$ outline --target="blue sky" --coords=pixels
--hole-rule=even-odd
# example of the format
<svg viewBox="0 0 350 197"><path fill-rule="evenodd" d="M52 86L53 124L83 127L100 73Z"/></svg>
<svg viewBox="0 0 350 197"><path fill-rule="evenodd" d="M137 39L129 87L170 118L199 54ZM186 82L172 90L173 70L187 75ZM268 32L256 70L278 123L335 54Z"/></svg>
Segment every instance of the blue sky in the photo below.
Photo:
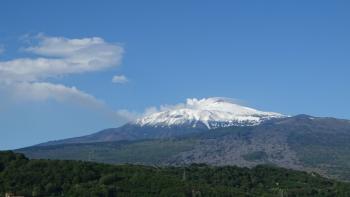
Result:
<svg viewBox="0 0 350 197"><path fill-rule="evenodd" d="M123 110L140 114L149 107L184 102L186 98L199 98L217 96L233 98L250 107L292 115L303 113L318 116L328 116L350 119L350 90L350 57L350 1L183 1L50 1L0 1L0 140L0 149L10 149L31 145L45 141L88 134L105 128L116 127L122 124L127 120L113 113ZM84 52L68 52L70 47L75 47L74 41L83 42ZM46 69L50 65L57 60L67 65L54 70ZM38 57L50 61L42 67L36 66ZM16 61L25 59L29 61L14 68ZM87 59L100 60L91 64L83 63ZM116 83L112 83L113 76L117 76ZM61 46L58 51L51 51L57 46ZM111 57L102 52L110 52ZM72 64L76 59L80 64ZM1 70L1 66L11 70Z"/></svg>

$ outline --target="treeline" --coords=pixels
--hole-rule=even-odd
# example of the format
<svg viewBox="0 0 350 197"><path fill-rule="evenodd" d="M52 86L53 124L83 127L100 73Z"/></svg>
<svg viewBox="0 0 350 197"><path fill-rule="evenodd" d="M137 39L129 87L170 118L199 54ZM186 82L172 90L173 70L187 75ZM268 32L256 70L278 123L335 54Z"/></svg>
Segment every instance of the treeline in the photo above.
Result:
<svg viewBox="0 0 350 197"><path fill-rule="evenodd" d="M8 151L0 153L0 197L4 196L6 192L11 192L17 195L28 196L67 196L71 197L78 196L90 197L99 196L203 196L257 196L261 197L286 196L290 197L315 196L319 197L350 196L350 184L335 181L324 178L316 174L312 174L269 166L258 166L252 169L235 167L234 166L218 167L196 164L184 167L156 167L132 165L111 165L77 161L39 160L29 160L23 155Z"/></svg>

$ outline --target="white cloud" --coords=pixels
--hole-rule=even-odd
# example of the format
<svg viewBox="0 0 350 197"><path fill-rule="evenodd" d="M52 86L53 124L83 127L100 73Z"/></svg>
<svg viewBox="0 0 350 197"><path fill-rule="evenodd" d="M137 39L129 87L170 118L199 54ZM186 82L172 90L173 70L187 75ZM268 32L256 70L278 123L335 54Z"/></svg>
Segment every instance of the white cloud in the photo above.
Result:
<svg viewBox="0 0 350 197"><path fill-rule="evenodd" d="M129 122L135 121L137 119L154 113L162 111L156 107L149 107L145 109L144 112L131 111L126 109L117 110L116 113L118 117L123 119L124 121Z"/></svg>
<svg viewBox="0 0 350 197"><path fill-rule="evenodd" d="M40 34L34 37L24 37L27 46L21 48L21 51L30 54L30 56L16 58L11 60L4 61L0 61L0 91L14 100L25 101L39 101L54 100L60 102L70 102L82 104L91 107L97 107L113 117L117 116L118 120L123 121L131 121L143 115L142 113L131 112L124 110L113 111L106 106L103 102L92 95L80 90L76 86L69 87L62 84L55 84L48 81L53 78L69 75L104 70L113 67L118 66L121 62L124 50L123 47L117 44L109 43L98 37L75 39L71 39L63 37L51 37ZM129 80L123 75L118 75L113 77L112 81L115 83L125 83ZM0 44L0 53L4 51Z"/></svg>
<svg viewBox="0 0 350 197"><path fill-rule="evenodd" d="M156 108L158 107L153 107L155 106L146 108L143 114L143 116L149 115L160 111Z"/></svg>
<svg viewBox="0 0 350 197"><path fill-rule="evenodd" d="M122 84L123 83L127 83L128 81L127 77L126 77L123 75L117 75L113 77L112 80L113 83L118 83Z"/></svg>
<svg viewBox="0 0 350 197"><path fill-rule="evenodd" d="M94 97L84 92L79 90L75 87L67 87L63 85L59 84L55 84L43 82L34 82L32 83L24 82L22 83L17 83L12 85L13 95L17 99L24 99L34 101L42 101L46 100L53 99L60 102L69 101L92 106L103 106L103 102L98 100Z"/></svg>
<svg viewBox="0 0 350 197"><path fill-rule="evenodd" d="M131 111L124 109L120 110L117 110L116 112L117 116L123 119L124 121L129 122L133 121L142 116L143 115L137 112Z"/></svg>
<svg viewBox="0 0 350 197"><path fill-rule="evenodd" d="M37 56L36 58L21 58L0 62L0 76L1 80L9 82L18 81L36 81L52 77L70 74L89 72L101 70L118 65L122 59L123 49L121 46L114 44L107 43L103 39L98 37L77 39L70 39L62 37L49 37L42 35L36 37L37 44L23 49L25 51Z"/></svg>
<svg viewBox="0 0 350 197"><path fill-rule="evenodd" d="M40 34L33 38L35 44L21 49L34 57L19 58L6 61L0 61L0 85L10 87L14 96L37 101L52 99L59 101L76 101L80 103L86 103L96 105L103 104L93 96L79 90L75 87L67 87L63 85L46 82L49 78L73 74L98 71L106 69L120 64L122 57L124 51L122 47L116 44L108 43L101 38L97 37L74 39L70 39L63 37L50 37Z"/></svg>

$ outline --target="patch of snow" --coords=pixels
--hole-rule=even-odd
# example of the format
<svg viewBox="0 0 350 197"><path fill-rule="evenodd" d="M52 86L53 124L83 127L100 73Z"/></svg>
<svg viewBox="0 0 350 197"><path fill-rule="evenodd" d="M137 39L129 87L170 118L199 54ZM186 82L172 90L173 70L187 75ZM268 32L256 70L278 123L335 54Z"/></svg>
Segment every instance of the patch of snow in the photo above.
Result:
<svg viewBox="0 0 350 197"><path fill-rule="evenodd" d="M187 99L186 103L178 105L174 107L166 107L161 111L150 114L136 120L135 124L142 126L168 127L185 125L189 125L195 128L200 123L204 124L209 129L232 126L252 126L257 125L267 120L286 117L282 114L271 112L265 112L236 104L232 99L216 97L211 98L199 99Z"/></svg>

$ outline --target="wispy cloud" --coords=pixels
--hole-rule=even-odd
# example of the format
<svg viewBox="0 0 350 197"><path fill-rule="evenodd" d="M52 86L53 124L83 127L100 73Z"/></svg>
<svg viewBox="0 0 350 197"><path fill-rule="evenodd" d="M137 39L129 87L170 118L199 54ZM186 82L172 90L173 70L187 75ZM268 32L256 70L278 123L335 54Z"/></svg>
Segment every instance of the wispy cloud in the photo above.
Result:
<svg viewBox="0 0 350 197"><path fill-rule="evenodd" d="M158 112L161 110L156 107L149 107L145 109L144 112L131 111L126 109L117 110L116 113L118 117L123 119L126 122L132 122L139 118Z"/></svg>
<svg viewBox="0 0 350 197"><path fill-rule="evenodd" d="M81 104L85 104L89 105L93 104L93 106L102 106L103 102L97 99L93 96L77 89L76 87L69 87L59 84L55 84L43 82L36 82L30 83L25 82L21 83L17 83L12 86L13 94L17 100L24 99L34 101L43 101L51 99L61 102L69 101Z"/></svg>
<svg viewBox="0 0 350 197"><path fill-rule="evenodd" d="M123 119L123 121L127 122L131 122L142 116L142 114L138 113L138 112L126 110L127 109L121 109L123 110L118 110L117 109L116 114L119 118Z"/></svg>
<svg viewBox="0 0 350 197"><path fill-rule="evenodd" d="M53 99L59 101L74 101L87 102L94 105L98 105L103 104L93 96L80 90L75 87L68 87L61 84L53 84L46 81L50 78L80 73L99 71L119 65L121 61L124 50L120 45L109 43L100 37L96 37L75 39L71 39L63 37L51 37L41 34L31 38L35 44L22 48L22 51L29 53L35 57L29 58L18 58L6 61L0 61L0 85L11 87L14 95L20 95L31 100L44 100Z"/></svg>
<svg viewBox="0 0 350 197"><path fill-rule="evenodd" d="M123 52L123 47L105 42L102 38L97 37L77 39L70 39L62 37L50 37L42 35L37 35L35 40L37 41L36 45L25 48L22 50L38 56L34 58L19 58L7 61L0 62L0 76L1 80L10 82L17 81L36 81L58 76L72 74L97 71L118 65L121 60Z"/></svg>
<svg viewBox="0 0 350 197"><path fill-rule="evenodd" d="M128 78L123 75L117 75L113 77L112 80L113 83L117 83L121 84L126 83L129 81Z"/></svg>

